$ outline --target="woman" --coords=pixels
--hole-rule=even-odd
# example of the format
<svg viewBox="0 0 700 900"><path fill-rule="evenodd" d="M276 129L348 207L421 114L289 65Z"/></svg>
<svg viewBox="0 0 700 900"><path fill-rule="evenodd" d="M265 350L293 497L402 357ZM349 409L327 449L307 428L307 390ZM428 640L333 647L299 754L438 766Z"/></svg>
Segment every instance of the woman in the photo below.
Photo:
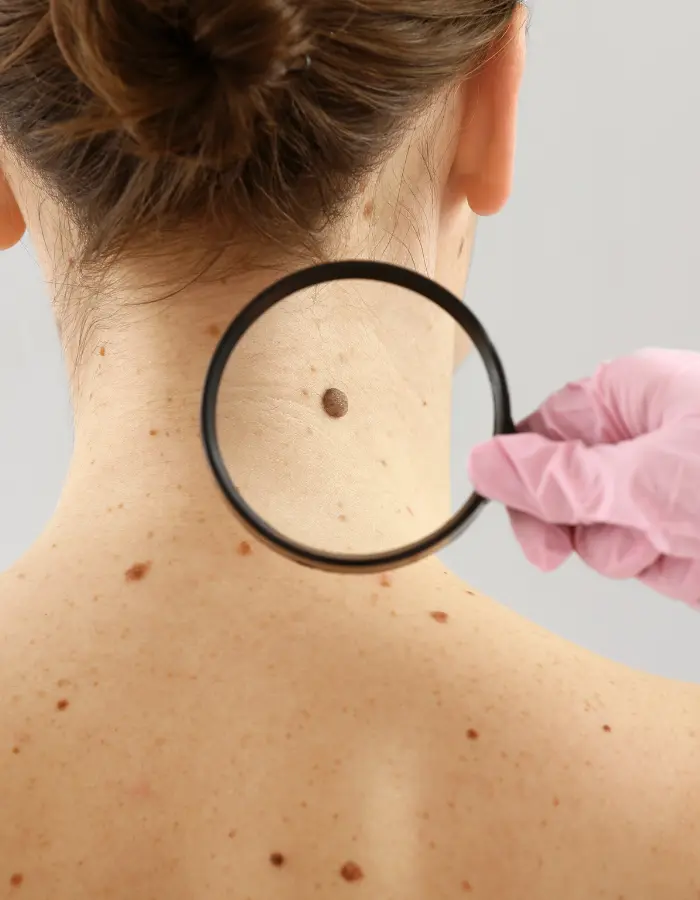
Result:
<svg viewBox="0 0 700 900"><path fill-rule="evenodd" d="M698 689L629 671L549 635L470 589L433 560L389 576L337 577L299 569L256 544L236 524L213 484L200 447L198 415L202 381L217 336L239 307L278 276L320 257L369 256L414 266L460 293L464 288L474 216L498 212L510 190L518 90L524 59L524 11L511 0L323 0L316 1L0 0L3 246L12 246L28 227L50 284L75 388L75 458L57 513L37 545L2 579L2 647L0 883L3 896L63 900L89 898L417 898L697 898L700 887L696 826L700 787L697 765ZM404 461L417 458L438 474L448 442L453 333L407 317L400 298L383 288L310 360L304 331L278 329L238 375L236 397L225 397L224 417L244 440L248 478L282 514L290 476L308 499L301 518L307 537L341 528L328 496L400 532L395 509L409 495L426 521L446 503L449 485L414 472ZM353 451L356 480L338 495L335 470L306 463L319 443ZM356 415L330 422L318 401L322 391L342 381ZM389 336L398 320L426 349L421 371L404 358ZM408 429L396 399L418 396L425 427ZM319 301L319 314L342 315L342 299L330 293ZM302 420L310 431L308 445L290 448L289 433ZM370 335L373 353L346 358L360 334ZM248 427L251 408L264 428L264 441ZM354 382L378 386L373 395L353 393ZM351 539L361 527L348 515L342 525ZM374 431L352 425L371 412Z"/></svg>

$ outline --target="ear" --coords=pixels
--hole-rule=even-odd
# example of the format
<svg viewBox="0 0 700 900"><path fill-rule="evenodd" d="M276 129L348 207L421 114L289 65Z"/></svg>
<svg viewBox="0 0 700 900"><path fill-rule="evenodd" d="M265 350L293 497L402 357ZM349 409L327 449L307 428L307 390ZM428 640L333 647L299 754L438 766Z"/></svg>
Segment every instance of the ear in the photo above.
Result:
<svg viewBox="0 0 700 900"><path fill-rule="evenodd" d="M0 170L0 250L6 250L16 245L22 238L26 230L25 222L13 192L4 174Z"/></svg>
<svg viewBox="0 0 700 900"><path fill-rule="evenodd" d="M516 136L518 99L525 63L527 9L519 5L506 32L489 51L485 63L462 84L462 123L451 176L454 186L467 201L474 212L481 216L492 215L504 206L510 194L513 176Z"/></svg>

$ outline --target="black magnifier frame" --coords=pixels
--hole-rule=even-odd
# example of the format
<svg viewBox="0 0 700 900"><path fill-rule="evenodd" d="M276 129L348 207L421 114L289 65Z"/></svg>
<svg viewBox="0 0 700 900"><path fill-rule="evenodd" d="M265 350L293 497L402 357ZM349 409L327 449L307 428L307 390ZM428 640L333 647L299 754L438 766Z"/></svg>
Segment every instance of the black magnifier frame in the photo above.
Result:
<svg viewBox="0 0 700 900"><path fill-rule="evenodd" d="M516 430L512 420L509 390L504 368L496 350L479 320L457 297L437 283L411 270L383 262L360 260L347 260L316 265L283 277L252 300L233 321L217 346L206 377L201 408L201 428L205 453L220 488L242 523L267 545L279 553L303 566L338 573L381 572L405 566L431 555L456 539L465 531L488 501L474 492L462 507L441 527L419 540L394 550L380 553L359 555L326 553L289 539L258 515L238 491L223 460L217 432L216 410L222 378L230 357L250 327L276 304L302 290L334 281L360 280L387 283L421 295L450 315L470 337L487 370L494 402L494 435L512 433Z"/></svg>

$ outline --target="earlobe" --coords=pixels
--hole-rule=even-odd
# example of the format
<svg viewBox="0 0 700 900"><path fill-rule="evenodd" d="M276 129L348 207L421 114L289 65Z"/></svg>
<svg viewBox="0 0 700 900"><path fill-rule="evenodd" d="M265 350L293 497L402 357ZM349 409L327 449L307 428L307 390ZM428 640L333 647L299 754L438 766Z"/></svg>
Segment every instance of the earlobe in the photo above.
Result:
<svg viewBox="0 0 700 900"><path fill-rule="evenodd" d="M525 53L525 28L527 11L521 7L514 16L506 32L493 49L485 63L464 85L463 122L453 175L458 182L458 189L466 198L471 208L478 216L494 215L504 206L511 192L516 140L518 99L524 69Z"/></svg>
<svg viewBox="0 0 700 900"><path fill-rule="evenodd" d="M0 250L10 249L20 242L26 231L25 221L14 194L5 176L0 171Z"/></svg>

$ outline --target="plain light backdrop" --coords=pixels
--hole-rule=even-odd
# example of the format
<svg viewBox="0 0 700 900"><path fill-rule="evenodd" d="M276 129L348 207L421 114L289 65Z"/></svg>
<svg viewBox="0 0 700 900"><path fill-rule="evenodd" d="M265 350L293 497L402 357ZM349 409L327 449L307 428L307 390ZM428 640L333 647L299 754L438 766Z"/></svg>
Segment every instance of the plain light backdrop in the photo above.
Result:
<svg viewBox="0 0 700 900"><path fill-rule="evenodd" d="M631 0L590 0L585 4L555 0L535 0L529 43L529 61L522 106L518 165L513 199L504 214L481 223L467 300L486 325L504 359L512 387L516 418L523 416L565 381L591 373L599 362L647 345L700 349L700 276L697 265L700 134L696 120L700 103L700 68L697 53L700 4L675 0L645 16ZM522 558L502 511L491 507L443 558L466 580L529 618L604 655L664 675L700 682L700 615L634 584L604 581L575 560L553 575L540 575ZM53 511L70 458L72 434L66 378L46 293L30 251L24 246L0 256L0 568L8 565L30 545ZM490 400L475 389L469 362L459 373L455 398L454 471L456 493L464 489L464 458L472 438L470 424Z"/></svg>

